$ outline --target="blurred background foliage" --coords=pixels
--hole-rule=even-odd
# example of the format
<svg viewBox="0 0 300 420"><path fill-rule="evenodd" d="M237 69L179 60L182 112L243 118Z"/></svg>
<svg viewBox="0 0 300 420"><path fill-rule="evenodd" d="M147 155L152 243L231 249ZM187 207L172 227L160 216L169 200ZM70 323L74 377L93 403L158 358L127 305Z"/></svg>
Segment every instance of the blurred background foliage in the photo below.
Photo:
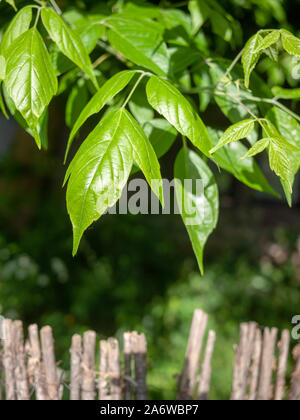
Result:
<svg viewBox="0 0 300 420"><path fill-rule="evenodd" d="M251 191L224 172L216 174L221 190L221 213L218 229L211 238L206 250L206 272L204 277L200 277L189 240L179 216L106 216L87 231L77 258L71 258L72 231L65 204L65 192L61 187L65 169L62 164L68 131L65 126L64 105L73 86L69 86L65 95L56 99L51 108L49 130L49 151L38 152L29 136L1 115L0 173L0 313L5 316L21 319L26 323L50 324L54 329L58 358L62 359L62 366L68 366L71 335L93 327L100 337L114 335L121 337L122 331L136 329L147 334L149 349L149 389L151 398L175 398L176 376L181 370L193 310L199 307L209 313L210 326L216 330L218 339L213 363L212 398L228 398L231 385L233 345L237 341L239 322L253 320L263 325L291 328L291 317L299 313L300 287L299 182L295 190L295 206L290 210L284 201ZM287 0L225 0L217 3L226 11L225 20L236 22L235 30L241 33L240 39L231 38L231 45L222 39L213 22L207 22L203 29L207 44L215 43L214 53L234 57L248 37L262 27L284 27L298 33L298 15L295 11L297 1ZM270 86L277 85L293 88L297 82L290 76L292 63L284 56L280 65L266 58L259 63L258 71ZM79 1L59 1L63 9L73 5L89 10L111 7L121 8L129 2ZM225 128L229 122L211 105L202 118L209 123L218 121L218 127ZM176 149L176 143L163 159L164 177L171 177ZM1 21L6 23L13 12L9 7L1 5ZM101 69L105 73L114 72L113 62ZM161 2L164 7L174 7L175 2ZM180 10L187 10L185 2L179 2ZM28 3L20 1L18 6Z"/></svg>

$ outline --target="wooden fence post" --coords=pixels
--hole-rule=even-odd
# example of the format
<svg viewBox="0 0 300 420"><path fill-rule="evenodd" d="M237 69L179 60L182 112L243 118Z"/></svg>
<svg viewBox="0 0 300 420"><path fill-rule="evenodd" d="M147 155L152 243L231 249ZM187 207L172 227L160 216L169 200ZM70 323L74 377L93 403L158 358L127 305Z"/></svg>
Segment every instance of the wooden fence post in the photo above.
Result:
<svg viewBox="0 0 300 420"><path fill-rule="evenodd" d="M288 400L293 401L300 401L300 344L299 344L294 348L293 352L293 356L296 363L294 371L292 375L291 386L290 391L288 396Z"/></svg>
<svg viewBox="0 0 300 420"><path fill-rule="evenodd" d="M29 365L31 366L33 373L35 391L37 400L47 400L49 399L43 362L42 363L40 344L38 329L38 326L35 324L29 326L28 330L29 334L30 350L30 356Z"/></svg>
<svg viewBox="0 0 300 420"><path fill-rule="evenodd" d="M272 387L272 376L274 365L274 354L278 332L277 328L268 329L270 328L265 328L264 330L263 345L261 367L259 383L258 387L257 400L268 400L272 399L273 390Z"/></svg>
<svg viewBox="0 0 300 420"><path fill-rule="evenodd" d="M82 381L81 371L82 353L82 340L80 335L76 334L72 336L72 343L70 351L71 356L70 367L70 374L71 378L70 383L70 400L80 400L81 381Z"/></svg>
<svg viewBox="0 0 300 420"><path fill-rule="evenodd" d="M82 369L83 374L82 383L82 400L95 400L95 355L96 337L96 333L93 331L88 331L84 333L83 340L83 346Z"/></svg>
<svg viewBox="0 0 300 420"><path fill-rule="evenodd" d="M197 308L194 312L190 333L186 352L185 361L184 367L179 379L179 387L178 392L177 399L182 400L188 400L193 398L196 382L197 372L199 368L199 362L203 339L207 324L208 316L202 311Z"/></svg>
<svg viewBox="0 0 300 420"><path fill-rule="evenodd" d="M274 400L279 401L283 399L285 394L286 378L286 373L288 357L290 341L290 333L288 330L284 330L281 336L281 340L278 344L279 350L279 354L277 374L275 390L274 396Z"/></svg>
<svg viewBox="0 0 300 420"><path fill-rule="evenodd" d="M202 366L202 370L199 382L198 390L197 395L197 400L207 400L210 388L211 374L211 362L215 344L216 338L216 333L213 331L209 331L207 343L203 362Z"/></svg>
<svg viewBox="0 0 300 420"><path fill-rule="evenodd" d="M110 392L111 400L121 400L122 395L121 388L121 372L120 357L119 344L117 339L113 338L108 338L108 356L109 374L109 378Z"/></svg>
<svg viewBox="0 0 300 420"><path fill-rule="evenodd" d="M258 327L256 330L255 337L253 352L252 358L252 362L250 370L249 389L249 394L248 398L251 402L252 401L256 400L258 387L260 370L261 364L262 342L262 335L261 331Z"/></svg>
<svg viewBox="0 0 300 420"><path fill-rule="evenodd" d="M42 352L45 372L46 382L48 391L48 395L51 400L58 400L59 390L59 386L57 378L57 372L55 356L54 347L54 341L51 327L47 326L41 329L41 336Z"/></svg>
<svg viewBox="0 0 300 420"><path fill-rule="evenodd" d="M101 340L100 343L100 356L99 369L98 390L99 400L110 400L110 396L108 386L108 365L109 367L108 354L109 350L108 343L106 340Z"/></svg>
<svg viewBox="0 0 300 420"><path fill-rule="evenodd" d="M136 384L135 391L135 396L136 400L147 400L147 394L148 396L147 389L146 381L147 367L147 346L146 339L144 334L139 334L136 332L131 333L131 346L134 357L135 379Z"/></svg>
<svg viewBox="0 0 300 420"><path fill-rule="evenodd" d="M256 330L257 326L256 323L242 323L240 327L240 340L239 344L236 349L235 359L234 364L233 381L232 388L231 400L244 400L246 397L248 378L250 370L251 362L255 339Z"/></svg>
<svg viewBox="0 0 300 420"><path fill-rule="evenodd" d="M37 324L29 326L29 339L24 344L23 322L6 319L3 323L5 337L2 341L3 349L0 349L0 378L3 365L5 388L5 399L10 400L27 400L31 398L29 384L34 385L37 400L60 400L63 395L63 380L58 378L65 372L56 366L53 334L50 326L41 329L41 344ZM286 374L291 332L287 330L282 331L278 349L278 361L276 366L275 350L278 332L276 328L265 328L263 334L255 322L241 324L239 344L236 348L231 400L283 400L286 392ZM123 395L125 399L147 400L146 376L147 372L147 345L145 335L134 331L124 333L124 377L122 374L119 343L115 338L100 341L99 375L97 385L100 400L121 400ZM178 397L194 399L194 392L198 400L207 400L210 388L211 376L211 364L216 338L214 330L208 332L203 360L200 356L207 325L207 314L197 309L194 314L187 347L184 368L179 383ZM70 351L70 400L94 400L96 383L95 358L96 336L95 331L86 331L82 338L77 333L73 336ZM296 363L287 400L300 400L300 344L295 347L293 354ZM276 385L273 384L273 373L276 369ZM0 388L0 401L2 397ZM27 354L29 358L26 364Z"/></svg>
<svg viewBox="0 0 300 420"><path fill-rule="evenodd" d="M133 382L132 375L132 358L131 337L131 333L126 331L123 335L124 349L124 399L127 400L131 400L132 396L132 380Z"/></svg>
<svg viewBox="0 0 300 420"><path fill-rule="evenodd" d="M9 319L5 319L3 322L3 330L5 338L3 341L3 362L5 377L6 400L16 400L16 392L14 372L15 364L13 337L13 330L12 321Z"/></svg>
<svg viewBox="0 0 300 420"><path fill-rule="evenodd" d="M29 400L30 398L28 379L26 363L26 358L24 344L24 340L23 325L21 321L14 321L12 325L14 341L15 365L15 371L16 391L18 400Z"/></svg>

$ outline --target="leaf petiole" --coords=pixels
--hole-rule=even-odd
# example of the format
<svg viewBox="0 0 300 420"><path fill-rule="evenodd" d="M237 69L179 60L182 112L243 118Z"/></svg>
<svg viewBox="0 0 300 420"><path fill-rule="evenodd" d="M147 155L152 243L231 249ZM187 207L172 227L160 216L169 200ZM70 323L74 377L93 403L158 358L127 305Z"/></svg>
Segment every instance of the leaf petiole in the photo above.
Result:
<svg viewBox="0 0 300 420"><path fill-rule="evenodd" d="M41 11L41 7L38 7L37 9L37 13L34 25L34 28L36 28L39 20Z"/></svg>
<svg viewBox="0 0 300 420"><path fill-rule="evenodd" d="M147 73L143 72L142 73L133 87L127 98L122 106L122 109L124 109L130 100L136 89L143 78L143 77L147 75L145 74Z"/></svg>
<svg viewBox="0 0 300 420"><path fill-rule="evenodd" d="M55 0L49 0L55 11L60 15L62 14L62 12L58 5L57 4Z"/></svg>

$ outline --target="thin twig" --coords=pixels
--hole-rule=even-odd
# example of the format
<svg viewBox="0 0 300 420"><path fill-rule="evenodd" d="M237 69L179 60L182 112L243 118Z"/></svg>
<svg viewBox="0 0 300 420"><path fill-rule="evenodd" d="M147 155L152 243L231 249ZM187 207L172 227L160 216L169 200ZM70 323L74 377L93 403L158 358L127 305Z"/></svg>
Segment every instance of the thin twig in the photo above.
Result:
<svg viewBox="0 0 300 420"><path fill-rule="evenodd" d="M107 53L102 55L93 63L93 67L94 69L96 68L102 63L110 57L112 55L109 53Z"/></svg>
<svg viewBox="0 0 300 420"><path fill-rule="evenodd" d="M61 15L62 13L61 9L60 9L55 0L50 0L50 2L53 7L58 14Z"/></svg>

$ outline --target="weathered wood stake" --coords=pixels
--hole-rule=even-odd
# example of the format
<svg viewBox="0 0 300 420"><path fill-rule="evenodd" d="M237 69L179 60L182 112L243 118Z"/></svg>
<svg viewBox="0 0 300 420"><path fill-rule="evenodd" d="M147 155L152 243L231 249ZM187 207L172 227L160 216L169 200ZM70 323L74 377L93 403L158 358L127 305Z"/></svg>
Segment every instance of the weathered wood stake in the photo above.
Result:
<svg viewBox="0 0 300 420"><path fill-rule="evenodd" d="M41 339L42 351L45 373L46 381L49 399L52 400L58 400L59 394L59 386L57 376L57 370L55 357L54 346L54 341L52 333L52 329L49 325L41 329Z"/></svg>
<svg viewBox="0 0 300 420"><path fill-rule="evenodd" d="M82 383L82 400L94 400L95 396L95 355L96 337L96 333L93 331L88 331L84 333L83 340L83 346L82 369L83 374Z"/></svg>
<svg viewBox="0 0 300 420"><path fill-rule="evenodd" d="M29 326L28 330L29 334L30 352L30 359L28 364L32 370L32 374L34 379L34 384L36 396L36 400L47 400L49 399L43 362L42 363L41 354L40 343L39 339L38 326L35 324Z"/></svg>
<svg viewBox="0 0 300 420"><path fill-rule="evenodd" d="M80 335L76 334L72 336L72 343L70 351L71 357L71 364L70 368L71 370L70 393L70 400L80 400L81 383L82 377L81 373L82 351L82 340Z"/></svg>
<svg viewBox="0 0 300 420"><path fill-rule="evenodd" d="M192 399L194 394L197 374L199 367L199 362L203 339L205 332L207 324L208 316L201 310L197 309L194 313L187 347L184 367L179 379L179 386L177 398L180 400L187 400Z"/></svg>
<svg viewBox="0 0 300 420"><path fill-rule="evenodd" d="M211 362L213 354L216 337L216 333L213 331L209 331L206 348L203 362L202 366L202 370L199 383L197 395L197 400L207 400L210 388L211 374Z"/></svg>
<svg viewBox="0 0 300 420"><path fill-rule="evenodd" d="M279 354L277 374L276 383L275 389L274 400L279 401L283 399L285 394L286 380L286 373L288 357L290 341L290 333L288 330L284 330L281 336L281 340L278 344L279 350Z"/></svg>
<svg viewBox="0 0 300 420"><path fill-rule="evenodd" d="M257 400L268 400L272 399L273 388L272 385L272 376L274 364L274 354L278 332L278 329L274 328L270 329L265 327L264 331L262 356L260 376L258 388Z"/></svg>
<svg viewBox="0 0 300 420"><path fill-rule="evenodd" d="M17 400L29 400L30 398L29 386L28 379L26 363L26 358L24 344L24 340L23 325L21 321L14 321L12 325L14 340L15 365L15 372L14 370L16 385Z"/></svg>
<svg viewBox="0 0 300 420"><path fill-rule="evenodd" d="M3 330L4 334L3 345L3 362L5 377L6 400L16 400L16 392L14 372L15 362L14 352L13 327L11 319L5 319L3 322Z"/></svg>

